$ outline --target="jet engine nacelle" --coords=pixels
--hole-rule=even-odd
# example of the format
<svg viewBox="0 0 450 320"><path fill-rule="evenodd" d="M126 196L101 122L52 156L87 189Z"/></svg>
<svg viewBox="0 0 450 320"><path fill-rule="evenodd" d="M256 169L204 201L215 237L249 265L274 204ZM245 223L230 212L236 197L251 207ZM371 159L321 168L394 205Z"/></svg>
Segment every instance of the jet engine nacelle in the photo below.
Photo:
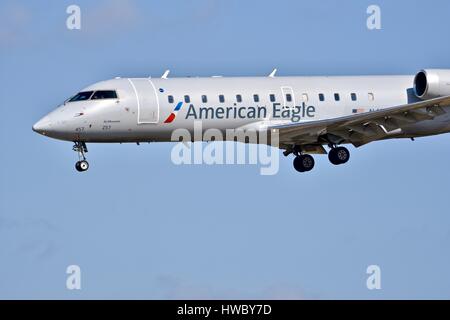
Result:
<svg viewBox="0 0 450 320"><path fill-rule="evenodd" d="M450 70L446 69L426 69L417 73L414 80L414 91L416 96L421 99L429 99L443 96L450 95Z"/></svg>

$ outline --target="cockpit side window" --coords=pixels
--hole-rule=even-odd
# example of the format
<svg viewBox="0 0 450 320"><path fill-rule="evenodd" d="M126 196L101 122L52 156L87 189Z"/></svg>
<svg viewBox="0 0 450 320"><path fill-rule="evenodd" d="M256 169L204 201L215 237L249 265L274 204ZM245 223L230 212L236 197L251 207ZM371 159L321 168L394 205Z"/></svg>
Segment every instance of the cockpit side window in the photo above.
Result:
<svg viewBox="0 0 450 320"><path fill-rule="evenodd" d="M91 100L106 99L117 99L117 95L116 91L110 90L98 90L100 91L96 91L92 96Z"/></svg>
<svg viewBox="0 0 450 320"><path fill-rule="evenodd" d="M92 96L93 92L94 91L83 91L85 92L80 92L78 93L70 99L69 98L69 102L81 101L88 100Z"/></svg>

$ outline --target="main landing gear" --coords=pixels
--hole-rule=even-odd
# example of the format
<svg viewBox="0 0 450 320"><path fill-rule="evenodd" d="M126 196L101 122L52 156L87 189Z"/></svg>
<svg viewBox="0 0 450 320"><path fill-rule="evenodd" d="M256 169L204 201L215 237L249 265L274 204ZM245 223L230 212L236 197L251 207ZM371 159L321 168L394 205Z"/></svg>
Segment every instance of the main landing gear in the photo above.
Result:
<svg viewBox="0 0 450 320"><path fill-rule="evenodd" d="M73 151L75 151L78 153L79 161L76 162L75 167L78 172L83 172L88 170L89 168L89 164L86 159L85 155L88 151L86 144L83 142L74 142Z"/></svg>
<svg viewBox="0 0 450 320"><path fill-rule="evenodd" d="M303 154L300 146L295 146L291 149L289 149L284 152L284 155L287 156L290 154L294 154L295 158L294 157L293 165L296 171L301 172L306 172L311 171L314 167L315 163L314 159L311 155L307 154ZM348 149L344 147L339 147L333 144L329 144L330 150L328 156L330 162L335 165L340 165L345 163L349 161L350 157L350 153Z"/></svg>

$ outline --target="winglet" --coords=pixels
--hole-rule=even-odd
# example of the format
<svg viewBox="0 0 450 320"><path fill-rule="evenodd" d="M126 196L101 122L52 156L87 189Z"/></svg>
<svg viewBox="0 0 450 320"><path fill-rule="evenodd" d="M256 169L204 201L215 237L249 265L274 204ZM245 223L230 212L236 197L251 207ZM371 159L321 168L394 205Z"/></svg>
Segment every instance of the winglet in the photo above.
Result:
<svg viewBox="0 0 450 320"><path fill-rule="evenodd" d="M273 68L273 70L268 77L273 78L274 78L277 71L276 67L274 70Z"/></svg>
<svg viewBox="0 0 450 320"><path fill-rule="evenodd" d="M170 72L170 70L166 70L162 76L160 77L163 79L167 79Z"/></svg>

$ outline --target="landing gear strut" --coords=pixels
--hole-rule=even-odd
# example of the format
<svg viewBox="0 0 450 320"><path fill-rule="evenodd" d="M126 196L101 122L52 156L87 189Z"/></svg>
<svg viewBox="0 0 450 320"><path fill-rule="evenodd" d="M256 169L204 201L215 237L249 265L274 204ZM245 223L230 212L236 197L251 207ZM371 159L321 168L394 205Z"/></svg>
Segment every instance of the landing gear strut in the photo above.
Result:
<svg viewBox="0 0 450 320"><path fill-rule="evenodd" d="M333 146L329 152L328 155L329 160L332 164L336 165L340 165L345 163L349 161L350 157L350 153L348 149L344 147L337 147Z"/></svg>
<svg viewBox="0 0 450 320"><path fill-rule="evenodd" d="M73 151L77 152L78 153L79 161L76 162L75 167L78 172L83 172L88 170L89 168L89 164L86 159L85 155L88 151L86 144L83 142L74 142Z"/></svg>

